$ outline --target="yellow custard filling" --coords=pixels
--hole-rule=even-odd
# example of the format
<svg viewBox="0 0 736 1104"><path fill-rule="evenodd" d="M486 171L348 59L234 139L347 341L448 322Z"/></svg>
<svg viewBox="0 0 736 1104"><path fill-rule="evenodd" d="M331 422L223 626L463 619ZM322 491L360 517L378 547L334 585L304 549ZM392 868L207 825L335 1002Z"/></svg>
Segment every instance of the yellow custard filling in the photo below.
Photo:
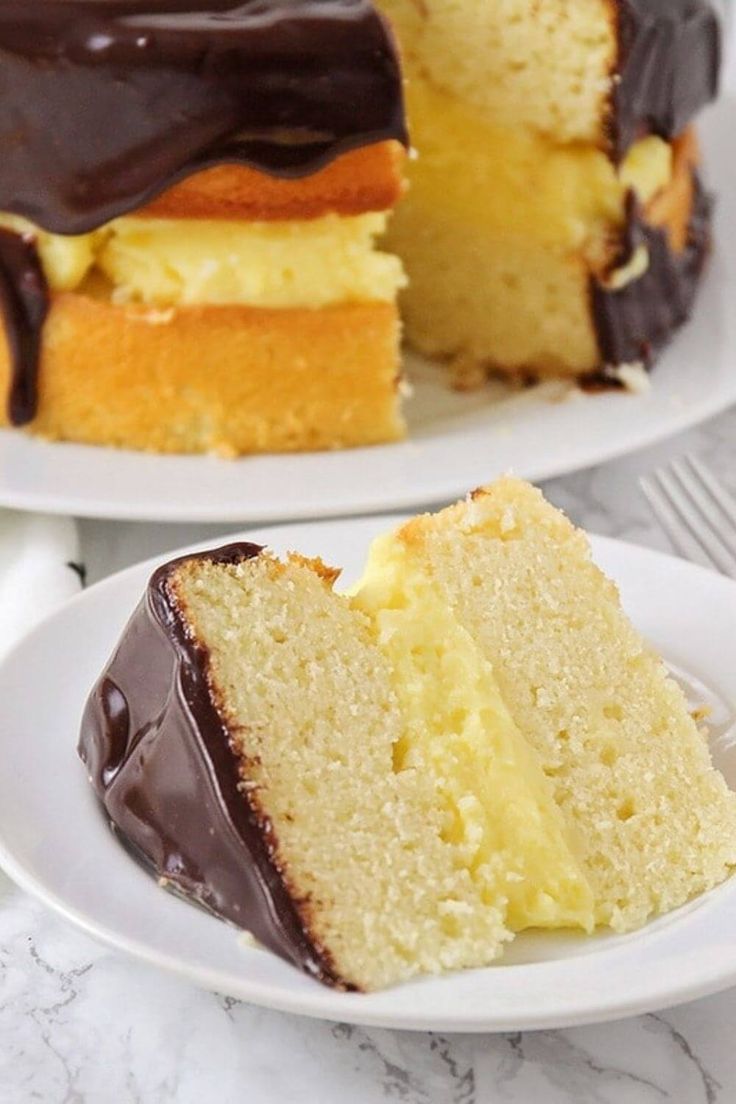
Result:
<svg viewBox="0 0 736 1104"><path fill-rule="evenodd" d="M594 924L593 894L566 838L562 816L536 756L523 737L506 707L491 667L472 638L437 594L431 582L409 559L392 535L374 542L364 576L353 593L353 604L370 617L377 645L390 661L405 730L394 748L394 770L413 771L430 778L443 809L442 837L452 845L460 867L468 870L482 900L489 904L504 902L508 927L515 931L533 927L579 927L590 931ZM451 909L445 922L453 924Z"/></svg>
<svg viewBox="0 0 736 1104"><path fill-rule="evenodd" d="M623 223L625 195L632 187L644 204L672 180L673 157L671 145L657 137L646 137L634 145L618 169L601 149L576 143L559 147L531 129L515 129L488 124L476 112L417 76L408 86L408 105L413 141L420 153L408 166L410 189L403 204L409 209L424 210L431 219L441 210L443 219L475 225L479 233L493 233L501 242L514 238L556 247L562 251L585 250L592 242L597 249L607 227Z"/></svg>
<svg viewBox="0 0 736 1104"><path fill-rule="evenodd" d="M8 215L0 215L0 224L35 234L40 258L52 290L77 290L91 273L102 274L110 283L114 300L165 306L192 304L243 304L267 308L317 308L336 303L391 301L405 282L400 260L375 248L375 239L385 230L387 215L371 213L347 218L333 214L312 220L281 222L254 222L120 218L98 231L81 236L60 236L38 230L22 219Z"/></svg>

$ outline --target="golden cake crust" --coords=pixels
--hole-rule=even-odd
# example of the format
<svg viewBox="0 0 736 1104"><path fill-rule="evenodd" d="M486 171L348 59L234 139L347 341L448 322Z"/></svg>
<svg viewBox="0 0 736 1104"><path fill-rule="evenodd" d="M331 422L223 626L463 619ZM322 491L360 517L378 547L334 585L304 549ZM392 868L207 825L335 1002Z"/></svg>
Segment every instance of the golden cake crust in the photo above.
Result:
<svg viewBox="0 0 736 1104"><path fill-rule="evenodd" d="M79 293L54 293L44 333L39 379L39 408L29 432L53 439L164 452L214 452L222 455L340 448L397 440L404 436L404 424L398 408L399 324L395 306L387 303L340 304L319 309L270 309L241 306L191 306L167 309L113 304L107 299ZM0 348L0 389L7 394L9 386L9 361L5 341ZM0 422L7 425L7 413L1 410Z"/></svg>
<svg viewBox="0 0 736 1104"><path fill-rule="evenodd" d="M671 247L675 253L681 253L686 246L689 225L693 210L695 194L694 174L701 162L700 150L695 129L691 127L680 137L673 142L673 177L670 185L651 200L646 209L646 219L650 225L667 229Z"/></svg>
<svg viewBox="0 0 736 1104"><path fill-rule="evenodd" d="M406 153L398 141L387 141L353 150L341 156L316 173L297 179L280 178L240 165L224 164L200 172L178 183L136 213L138 217L180 219L296 220L316 218L332 212L347 216L390 209L400 198L403 188L402 169Z"/></svg>

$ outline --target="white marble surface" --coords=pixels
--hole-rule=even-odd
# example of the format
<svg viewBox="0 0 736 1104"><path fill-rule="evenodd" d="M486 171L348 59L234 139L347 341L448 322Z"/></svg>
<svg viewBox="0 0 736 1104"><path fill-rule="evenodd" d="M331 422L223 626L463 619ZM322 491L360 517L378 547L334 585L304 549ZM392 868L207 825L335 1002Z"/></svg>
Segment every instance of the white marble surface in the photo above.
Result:
<svg viewBox="0 0 736 1104"><path fill-rule="evenodd" d="M450 1036L363 1029L304 1020L259 1009L195 989L191 985L102 948L23 895L0 875L0 1104L169 1104L376 1104L390 1100L407 1104L655 1104L729 1104L736 1099L736 1048L733 1043L736 990L658 1014L602 1026L504 1036ZM636 486L637 477L668 457L689 449L702 454L736 493L736 413L735 409L659 447L545 485L549 496L588 529L667 549L667 542L654 525ZM221 535L222 529L200 526L159 526L82 522L82 550L91 582L136 560L189 542Z"/></svg>

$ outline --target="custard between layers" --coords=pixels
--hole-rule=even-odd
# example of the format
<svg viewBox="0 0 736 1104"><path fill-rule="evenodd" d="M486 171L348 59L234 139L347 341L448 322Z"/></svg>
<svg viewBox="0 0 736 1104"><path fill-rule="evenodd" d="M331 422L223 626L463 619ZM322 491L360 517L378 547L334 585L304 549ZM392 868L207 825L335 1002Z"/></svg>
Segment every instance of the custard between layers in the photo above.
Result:
<svg viewBox="0 0 736 1104"><path fill-rule="evenodd" d="M314 220L250 222L236 221L122 218L91 234L67 237L43 232L14 216L1 216L0 223L20 232L33 234L50 288L55 291L83 290L84 279L93 275L106 277L113 302L167 306L240 304L254 307L319 308L329 304L363 302L391 302L405 281L399 259L374 248L375 239L386 227L387 215L378 212L349 217L330 214Z"/></svg>
<svg viewBox="0 0 736 1104"><path fill-rule="evenodd" d="M388 660L402 719L402 733L392 749L395 772L413 771L430 780L442 810L441 837L452 846L458 866L468 871L482 901L503 906L505 921L512 932L532 927L580 927L590 932L594 926L593 897L585 876L570 847L563 820L537 758L510 715L490 666L473 639L439 596L430 579L416 571L391 534L373 543L366 572L355 591L353 605L369 616L376 645ZM459 931L457 916L448 903L446 910L447 931Z"/></svg>

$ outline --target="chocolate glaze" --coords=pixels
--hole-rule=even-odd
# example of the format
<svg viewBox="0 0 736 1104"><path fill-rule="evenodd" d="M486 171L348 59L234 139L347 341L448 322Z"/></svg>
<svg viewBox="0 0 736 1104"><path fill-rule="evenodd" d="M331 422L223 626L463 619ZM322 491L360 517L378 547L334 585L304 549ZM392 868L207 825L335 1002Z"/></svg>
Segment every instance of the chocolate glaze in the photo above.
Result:
<svg viewBox="0 0 736 1104"><path fill-rule="evenodd" d="M348 149L391 138L406 141L399 64L390 30L367 0L167 0L0 0L0 209L24 216L51 232L79 234L140 207L174 182L206 167L225 162L243 163L274 175L292 177L310 174Z"/></svg>
<svg viewBox="0 0 736 1104"><path fill-rule="evenodd" d="M43 326L48 310L48 288L33 238L0 227L0 310L5 321L10 363L10 384L7 402L8 420L15 425L22 425L31 421L36 413L38 398L38 365Z"/></svg>
<svg viewBox="0 0 736 1104"><path fill-rule="evenodd" d="M668 139L678 136L698 111L716 96L720 64L720 25L716 14L709 0L613 0L618 28L618 54L612 91L609 130L612 151L619 160L633 142L644 133L653 133Z"/></svg>
<svg viewBox="0 0 736 1104"><path fill-rule="evenodd" d="M108 818L127 843L174 890L251 933L262 944L311 975L331 985L347 988L332 968L328 955L311 940L278 864L275 834L252 793L242 788L241 764L233 749L228 729L217 709L210 686L207 650L191 637L171 589L171 578L180 560L165 565L152 576L146 594L128 624L118 648L89 698L82 721L79 752ZM205 561L234 564L256 557L262 550L259 545L235 543L201 555Z"/></svg>
<svg viewBox="0 0 736 1104"><path fill-rule="evenodd" d="M596 279L591 280L590 289L594 323L600 351L605 365L611 366L639 362L648 366L676 328L689 317L710 247L712 200L695 174L694 199L685 247L679 254L671 249L666 229L654 227L647 223L633 193L627 197L625 230L620 254L615 266L627 264L638 246L645 245L649 256L649 266L642 276L619 290L606 289ZM609 378L596 372L589 380L593 384Z"/></svg>

